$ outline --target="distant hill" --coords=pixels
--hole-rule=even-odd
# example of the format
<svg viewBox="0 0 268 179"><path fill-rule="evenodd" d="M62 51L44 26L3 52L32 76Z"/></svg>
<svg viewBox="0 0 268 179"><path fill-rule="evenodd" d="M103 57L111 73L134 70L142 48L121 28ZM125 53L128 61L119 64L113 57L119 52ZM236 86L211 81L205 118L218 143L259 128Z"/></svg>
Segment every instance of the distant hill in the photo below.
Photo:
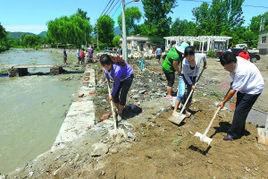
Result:
<svg viewBox="0 0 268 179"><path fill-rule="evenodd" d="M42 31L42 32L37 35L41 37L46 37L47 33L47 31Z"/></svg>
<svg viewBox="0 0 268 179"><path fill-rule="evenodd" d="M114 28L114 31L115 35L121 35L122 34L121 30L119 26L118 26Z"/></svg>
<svg viewBox="0 0 268 179"><path fill-rule="evenodd" d="M35 35L33 33L27 32L8 32L8 33L7 37L10 38L17 39L21 38L22 35L26 34Z"/></svg>
<svg viewBox="0 0 268 179"><path fill-rule="evenodd" d="M22 37L21 36L25 34L32 35L36 35L36 34L29 32L8 32L8 38L18 39ZM38 36L43 37L44 37L48 34L47 33L46 31L42 31L42 32L38 34Z"/></svg>

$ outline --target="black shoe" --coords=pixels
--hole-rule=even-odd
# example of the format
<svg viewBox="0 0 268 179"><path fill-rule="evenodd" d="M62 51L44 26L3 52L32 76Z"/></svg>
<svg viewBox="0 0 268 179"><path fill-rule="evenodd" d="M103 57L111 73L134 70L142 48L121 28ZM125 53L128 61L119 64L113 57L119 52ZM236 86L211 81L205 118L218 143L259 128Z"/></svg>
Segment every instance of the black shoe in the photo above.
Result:
<svg viewBox="0 0 268 179"><path fill-rule="evenodd" d="M232 135L228 134L223 138L223 140L228 141L233 141L234 139L234 137Z"/></svg>

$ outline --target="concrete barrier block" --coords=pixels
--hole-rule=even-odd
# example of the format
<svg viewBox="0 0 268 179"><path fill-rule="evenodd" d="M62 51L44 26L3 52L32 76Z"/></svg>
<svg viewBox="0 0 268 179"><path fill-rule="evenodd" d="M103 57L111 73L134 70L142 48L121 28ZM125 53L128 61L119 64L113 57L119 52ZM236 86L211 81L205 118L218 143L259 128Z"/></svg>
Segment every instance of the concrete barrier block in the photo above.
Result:
<svg viewBox="0 0 268 179"><path fill-rule="evenodd" d="M268 145L268 130L264 128L259 128L257 129L258 133L258 143L266 145Z"/></svg>

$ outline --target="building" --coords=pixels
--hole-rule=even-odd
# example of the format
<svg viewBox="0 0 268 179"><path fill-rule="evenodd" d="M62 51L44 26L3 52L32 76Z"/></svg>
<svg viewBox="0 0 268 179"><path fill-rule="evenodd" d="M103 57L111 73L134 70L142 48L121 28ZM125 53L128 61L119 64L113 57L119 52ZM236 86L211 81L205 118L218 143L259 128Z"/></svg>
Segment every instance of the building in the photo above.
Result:
<svg viewBox="0 0 268 179"><path fill-rule="evenodd" d="M168 37L164 37L165 41L165 48L168 49L170 48L172 42L175 41L178 45L182 43L183 42L188 42L191 46L195 46L197 50L198 51L204 53L202 52L207 52L211 50L224 50L228 49L230 39L232 39L232 37L224 36L172 36Z"/></svg>
<svg viewBox="0 0 268 179"><path fill-rule="evenodd" d="M153 49L153 47L151 43L150 44L150 39L148 37L134 36L128 36L127 39L127 45L128 49L130 49L134 51L148 51Z"/></svg>
<svg viewBox="0 0 268 179"><path fill-rule="evenodd" d="M259 36L258 47L260 55L261 54L268 54L268 32L264 33L261 33Z"/></svg>

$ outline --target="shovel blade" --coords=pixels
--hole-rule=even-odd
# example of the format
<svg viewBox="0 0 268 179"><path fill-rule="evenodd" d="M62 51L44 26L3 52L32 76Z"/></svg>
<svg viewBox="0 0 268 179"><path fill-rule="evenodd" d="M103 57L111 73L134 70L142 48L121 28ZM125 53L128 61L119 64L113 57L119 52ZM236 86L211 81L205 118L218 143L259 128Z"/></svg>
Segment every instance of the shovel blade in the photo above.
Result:
<svg viewBox="0 0 268 179"><path fill-rule="evenodd" d="M198 132L196 132L194 136L198 137L199 138L201 142L207 143L209 146L212 141L212 139L208 137L204 134L202 134Z"/></svg>
<svg viewBox="0 0 268 179"><path fill-rule="evenodd" d="M181 114L177 114L179 115L172 115L168 120L173 123L178 125L183 121L186 116L187 115Z"/></svg>

